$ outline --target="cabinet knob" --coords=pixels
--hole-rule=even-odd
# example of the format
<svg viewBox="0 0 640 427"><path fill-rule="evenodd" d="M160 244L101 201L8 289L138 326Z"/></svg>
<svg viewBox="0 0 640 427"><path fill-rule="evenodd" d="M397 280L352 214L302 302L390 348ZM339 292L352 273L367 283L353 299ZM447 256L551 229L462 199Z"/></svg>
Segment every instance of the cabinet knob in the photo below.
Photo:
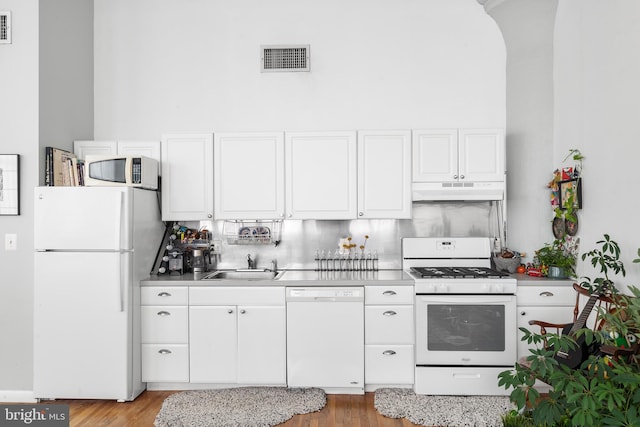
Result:
<svg viewBox="0 0 640 427"><path fill-rule="evenodd" d="M392 350L387 350L382 353L382 354L386 356L391 356L396 354L396 352Z"/></svg>
<svg viewBox="0 0 640 427"><path fill-rule="evenodd" d="M290 218L293 216L292 213L289 213L288 216Z"/></svg>
<svg viewBox="0 0 640 427"><path fill-rule="evenodd" d="M391 290L386 290L388 291L384 291L383 294L385 296L391 296L396 295L396 292Z"/></svg>
<svg viewBox="0 0 640 427"><path fill-rule="evenodd" d="M520 312L521 317L522 316L525 316L527 314L525 313L527 312L524 311Z"/></svg>
<svg viewBox="0 0 640 427"><path fill-rule="evenodd" d="M208 214L207 217L211 219L212 217L213 219L213 215L212 214Z"/></svg>
<svg viewBox="0 0 640 427"><path fill-rule="evenodd" d="M359 214L358 215L362 217L364 214L363 212L359 212Z"/></svg>
<svg viewBox="0 0 640 427"><path fill-rule="evenodd" d="M458 175L456 174L454 175L453 176L454 179L458 179Z"/></svg>
<svg viewBox="0 0 640 427"><path fill-rule="evenodd" d="M166 349L160 349L158 352L158 353L164 355L173 353L170 350Z"/></svg>
<svg viewBox="0 0 640 427"><path fill-rule="evenodd" d="M465 177L465 175L460 175L460 179L464 179Z"/></svg>
<svg viewBox="0 0 640 427"><path fill-rule="evenodd" d="M167 292L161 292L158 294L156 294L160 297L167 297L171 296L171 294Z"/></svg>
<svg viewBox="0 0 640 427"><path fill-rule="evenodd" d="M551 292L547 291L543 292L542 291L539 295L543 297L551 297L555 295Z"/></svg>
<svg viewBox="0 0 640 427"><path fill-rule="evenodd" d="M233 312L233 310L232 309L228 309L227 313L228 311L228 314L232 314Z"/></svg>
<svg viewBox="0 0 640 427"><path fill-rule="evenodd" d="M245 314L246 312L246 310L242 309L240 311L241 314Z"/></svg>
<svg viewBox="0 0 640 427"><path fill-rule="evenodd" d="M383 312L383 316L393 316L397 314L396 312L392 310L388 310L388 311Z"/></svg>
<svg viewBox="0 0 640 427"><path fill-rule="evenodd" d="M169 316L171 313L167 311L161 311L156 314L159 316Z"/></svg>

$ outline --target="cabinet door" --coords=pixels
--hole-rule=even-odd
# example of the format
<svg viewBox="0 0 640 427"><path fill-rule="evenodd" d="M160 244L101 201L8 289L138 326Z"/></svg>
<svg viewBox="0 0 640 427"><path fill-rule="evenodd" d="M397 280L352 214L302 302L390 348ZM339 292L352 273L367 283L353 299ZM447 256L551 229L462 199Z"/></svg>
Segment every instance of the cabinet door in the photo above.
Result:
<svg viewBox="0 0 640 427"><path fill-rule="evenodd" d="M357 169L357 144L355 132L296 132L285 134L286 190L287 218L296 219L355 219L357 214Z"/></svg>
<svg viewBox="0 0 640 427"><path fill-rule="evenodd" d="M518 316L517 320L518 332L518 358L530 355L529 348L535 348L534 344L530 345L521 340L523 333L518 329L522 327L527 329L532 332L539 333L539 327L527 324L531 320L541 320L553 323L572 323L574 306L569 306L518 306Z"/></svg>
<svg viewBox="0 0 640 427"><path fill-rule="evenodd" d="M102 141L82 140L78 140L73 143L74 153L78 159L85 159L86 155L111 155L109 156L117 155L117 141Z"/></svg>
<svg viewBox="0 0 640 427"><path fill-rule="evenodd" d="M277 132L271 133L215 133L214 139L214 210L216 219L278 219L284 217L284 134Z"/></svg>
<svg viewBox="0 0 640 427"><path fill-rule="evenodd" d="M159 174L161 170L161 145L160 141L117 141L117 154L125 156L144 156L156 160L159 165Z"/></svg>
<svg viewBox="0 0 640 427"><path fill-rule="evenodd" d="M194 383L235 383L237 378L237 318L235 306L191 306L189 310L189 334L190 380Z"/></svg>
<svg viewBox="0 0 640 427"><path fill-rule="evenodd" d="M411 218L411 131L358 131L358 218L403 219Z"/></svg>
<svg viewBox="0 0 640 427"><path fill-rule="evenodd" d="M163 176L162 183L162 221L177 220L185 221L194 220L213 220L213 134L172 134L162 136L162 144L161 149Z"/></svg>
<svg viewBox="0 0 640 427"><path fill-rule="evenodd" d="M238 383L245 384L286 384L286 318L284 306L238 306Z"/></svg>
<svg viewBox="0 0 640 427"><path fill-rule="evenodd" d="M490 181L505 181L505 149L504 132L500 129L461 129L459 133L459 174L461 180L473 182Z"/></svg>
<svg viewBox="0 0 640 427"><path fill-rule="evenodd" d="M454 181L458 181L458 133L456 129L436 129L432 130L413 130L413 182L433 182Z"/></svg>

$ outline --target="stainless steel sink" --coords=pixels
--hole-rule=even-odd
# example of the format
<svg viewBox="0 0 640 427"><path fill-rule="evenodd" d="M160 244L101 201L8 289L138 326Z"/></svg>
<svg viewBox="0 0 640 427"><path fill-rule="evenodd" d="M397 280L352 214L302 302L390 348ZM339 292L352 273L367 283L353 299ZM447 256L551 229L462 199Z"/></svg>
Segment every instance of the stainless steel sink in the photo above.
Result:
<svg viewBox="0 0 640 427"><path fill-rule="evenodd" d="M275 280L280 277L280 276L283 271L257 270L251 270L226 270L216 271L203 277L202 280Z"/></svg>

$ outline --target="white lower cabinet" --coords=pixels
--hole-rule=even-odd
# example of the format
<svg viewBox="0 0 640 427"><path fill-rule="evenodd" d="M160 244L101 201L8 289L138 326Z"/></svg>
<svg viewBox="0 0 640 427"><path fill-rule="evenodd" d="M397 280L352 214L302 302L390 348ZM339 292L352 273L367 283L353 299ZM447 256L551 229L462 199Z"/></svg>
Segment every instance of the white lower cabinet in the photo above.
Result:
<svg viewBox="0 0 640 427"><path fill-rule="evenodd" d="M142 382L189 382L189 350L188 287L173 287L153 286L141 288L141 331L142 353Z"/></svg>
<svg viewBox="0 0 640 427"><path fill-rule="evenodd" d="M189 306L190 383L259 384L286 385L286 313L283 287L192 287Z"/></svg>
<svg viewBox="0 0 640 427"><path fill-rule="evenodd" d="M381 386L397 385L410 387L413 383L415 366L414 351L415 336L414 331L413 286L402 286L366 285L365 293L365 391L371 391Z"/></svg>
<svg viewBox="0 0 640 427"><path fill-rule="evenodd" d="M536 279L523 281L519 280L516 295L517 301L518 353L518 358L530 356L529 348L535 348L535 344L529 344L521 339L523 335L519 328L525 328L532 332L539 333L541 329L537 326L528 325L530 320L539 320L554 323L572 323L573 313L575 305L576 293L572 287L573 282L569 280L563 281L557 280ZM541 392L548 392L551 387L537 380L534 387Z"/></svg>
<svg viewBox="0 0 640 427"><path fill-rule="evenodd" d="M572 287L572 281L555 281L551 280L541 281L534 285L529 282L519 283L516 295L518 316L517 320L518 334L518 358L525 357L530 354L529 350L532 346L521 340L523 333L518 329L522 327L539 334L539 327L530 325L529 320L539 320L554 323L571 323L575 305L576 293Z"/></svg>

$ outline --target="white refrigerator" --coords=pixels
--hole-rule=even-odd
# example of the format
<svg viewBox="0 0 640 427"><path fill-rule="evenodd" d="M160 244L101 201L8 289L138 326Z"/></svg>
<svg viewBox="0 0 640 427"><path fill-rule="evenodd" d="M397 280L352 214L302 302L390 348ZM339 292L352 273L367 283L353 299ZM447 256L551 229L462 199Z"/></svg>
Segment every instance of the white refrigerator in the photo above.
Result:
<svg viewBox="0 0 640 427"><path fill-rule="evenodd" d="M140 311L140 280L149 276L164 228L160 218L158 192L128 187L37 187L34 194L35 226L34 337L34 397L38 399L114 399L120 401L134 400L147 386L141 380Z"/></svg>

